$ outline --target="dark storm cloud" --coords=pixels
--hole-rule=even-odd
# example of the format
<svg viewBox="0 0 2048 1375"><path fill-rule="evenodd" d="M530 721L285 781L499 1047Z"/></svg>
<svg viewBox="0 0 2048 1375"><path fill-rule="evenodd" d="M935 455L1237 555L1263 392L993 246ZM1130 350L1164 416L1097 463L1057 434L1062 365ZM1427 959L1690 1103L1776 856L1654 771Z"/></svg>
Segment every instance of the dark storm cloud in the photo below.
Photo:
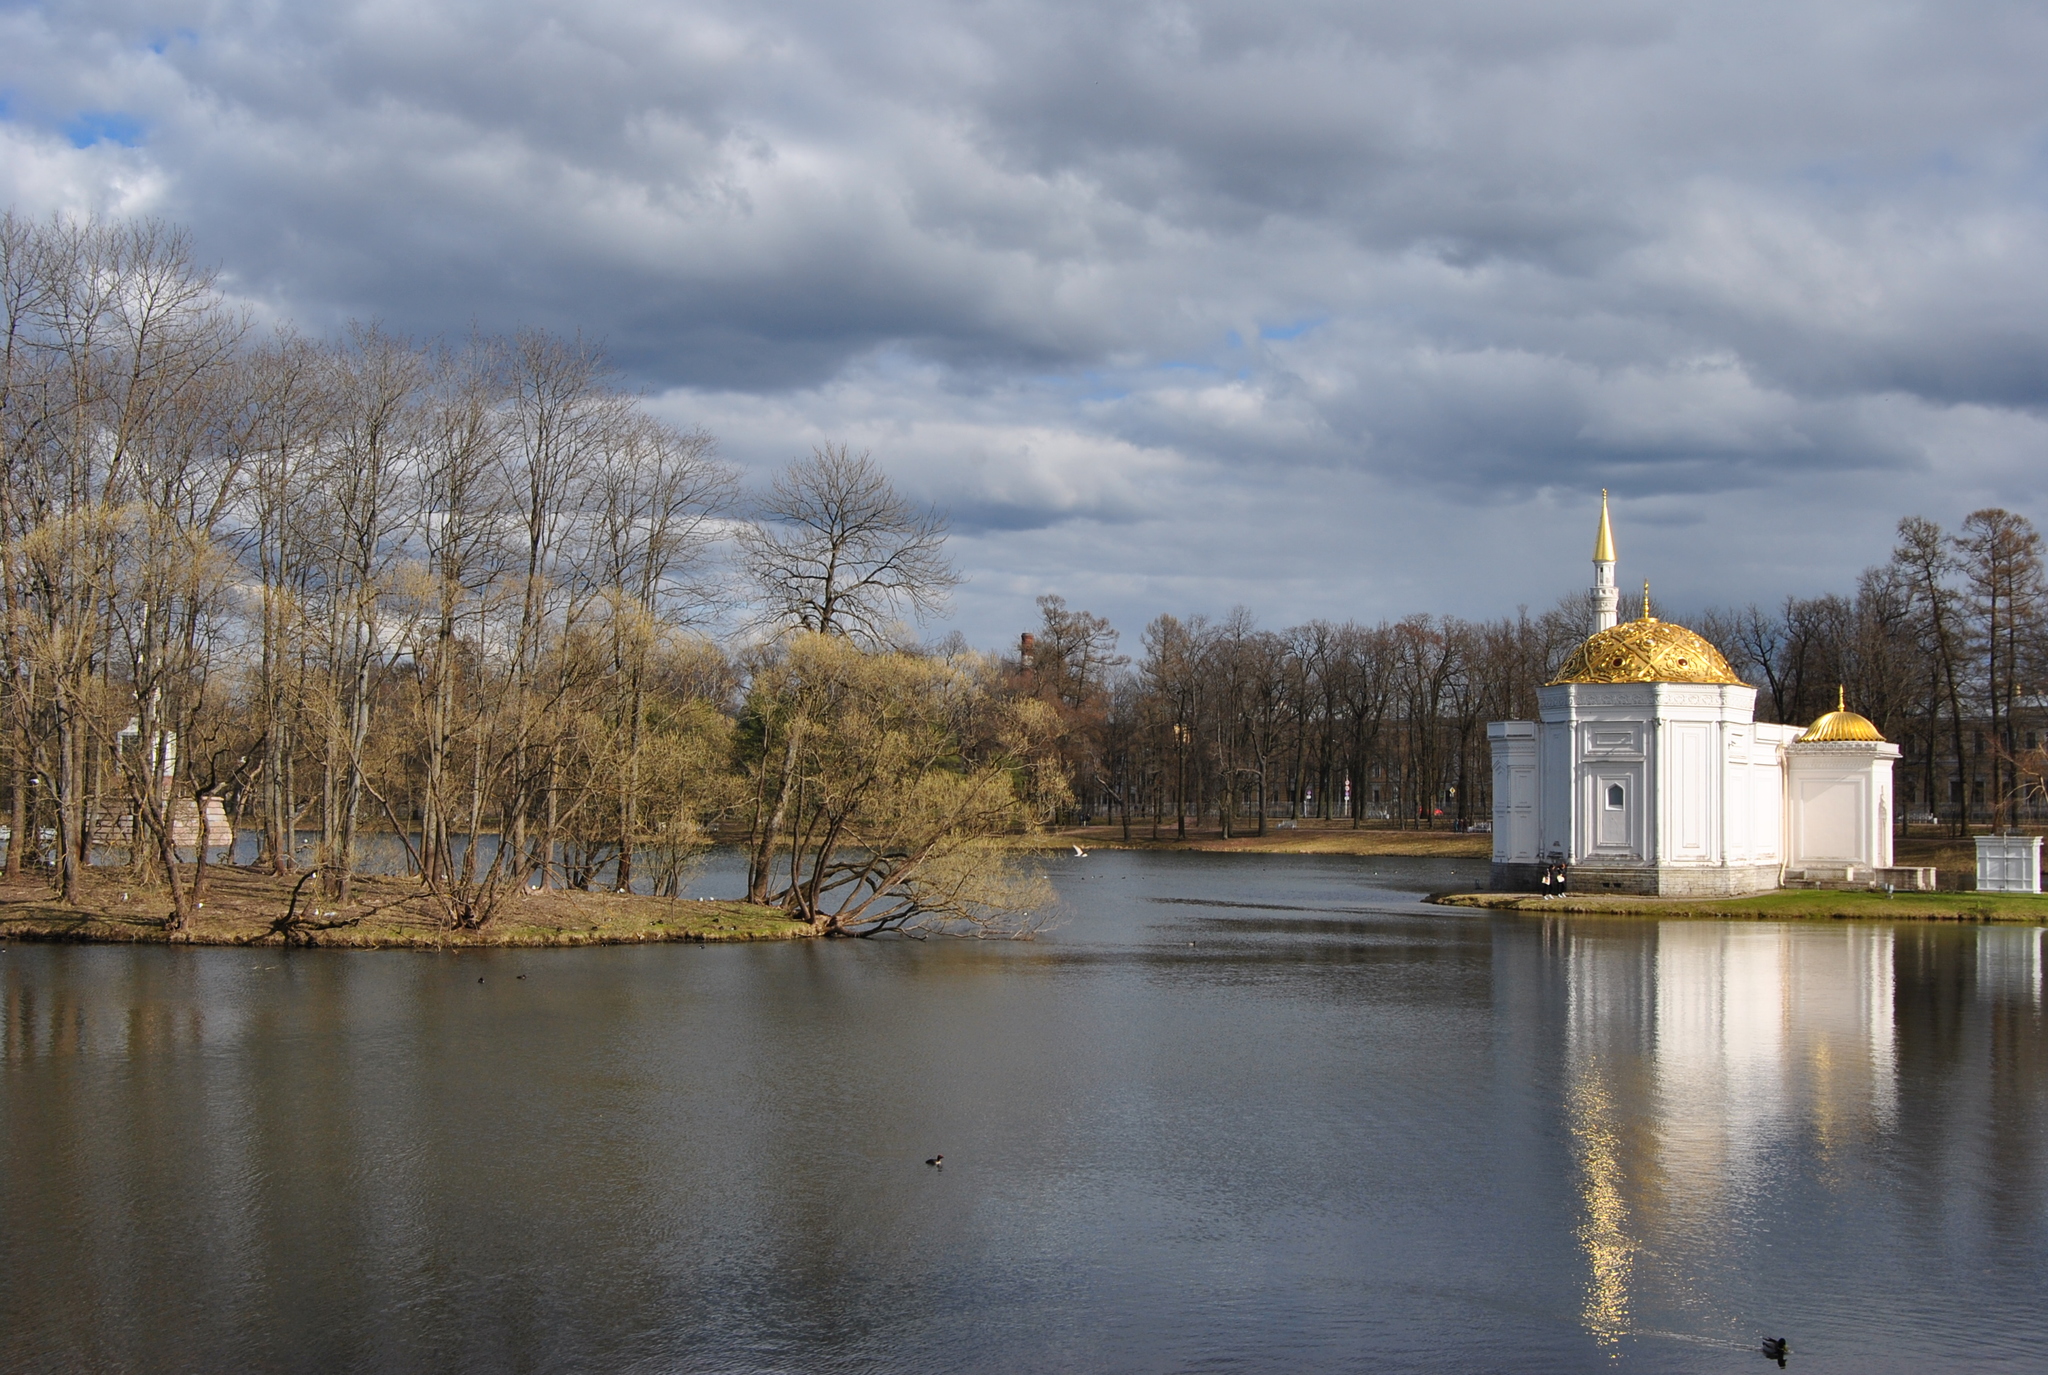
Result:
<svg viewBox="0 0 2048 1375"><path fill-rule="evenodd" d="M424 335L535 324L594 335L673 412L709 422L740 459L765 463L829 436L863 442L956 517L990 567L1072 566L1071 539L1105 542L1104 559L1162 595L1218 595L1217 558L1243 569L1230 600L1319 605L1284 560L1352 525L1500 519L1470 565L1470 597L1533 549L1527 515L1613 485L1636 514L1729 564L1730 526L1759 541L1802 529L1818 563L1745 555L1742 595L1774 595L1768 577L1841 578L1884 551L1883 526L1905 510L2041 498L2027 455L2048 439L2048 11L2002 3L1665 5L1636 0L1403 3L707 3L697 0L245 4L0 4L0 195L22 207L156 212L189 224L241 295L317 329L360 315ZM1851 484L1866 496L1864 535L1818 534L1797 506ZM1259 513L1264 553L1198 536L1217 509ZM1386 572L1377 596L1406 596L1409 574Z"/></svg>

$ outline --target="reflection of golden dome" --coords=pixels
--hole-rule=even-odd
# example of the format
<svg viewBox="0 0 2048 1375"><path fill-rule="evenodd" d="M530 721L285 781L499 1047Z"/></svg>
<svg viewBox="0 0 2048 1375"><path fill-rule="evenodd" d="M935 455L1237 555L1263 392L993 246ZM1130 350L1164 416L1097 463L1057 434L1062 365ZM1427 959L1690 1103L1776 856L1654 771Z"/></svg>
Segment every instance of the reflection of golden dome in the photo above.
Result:
<svg viewBox="0 0 2048 1375"><path fill-rule="evenodd" d="M1843 689L1838 686L1838 708L1816 719L1799 738L1799 742L1836 742L1840 741L1883 742L1884 737L1871 721L1859 714L1846 709Z"/></svg>
<svg viewBox="0 0 2048 1375"><path fill-rule="evenodd" d="M1600 632L1588 638L1573 653L1552 683L1682 683L1742 685L1719 651L1704 638L1679 625L1647 616Z"/></svg>

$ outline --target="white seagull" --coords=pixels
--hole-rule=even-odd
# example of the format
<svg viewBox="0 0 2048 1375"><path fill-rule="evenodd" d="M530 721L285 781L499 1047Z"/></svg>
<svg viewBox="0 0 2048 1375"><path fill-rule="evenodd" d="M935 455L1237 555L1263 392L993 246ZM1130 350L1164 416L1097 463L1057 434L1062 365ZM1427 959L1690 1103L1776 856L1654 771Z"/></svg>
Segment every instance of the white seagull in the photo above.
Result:
<svg viewBox="0 0 2048 1375"><path fill-rule="evenodd" d="M1072 848L1076 857L1087 857L1089 852L1077 844L1073 844Z"/></svg>

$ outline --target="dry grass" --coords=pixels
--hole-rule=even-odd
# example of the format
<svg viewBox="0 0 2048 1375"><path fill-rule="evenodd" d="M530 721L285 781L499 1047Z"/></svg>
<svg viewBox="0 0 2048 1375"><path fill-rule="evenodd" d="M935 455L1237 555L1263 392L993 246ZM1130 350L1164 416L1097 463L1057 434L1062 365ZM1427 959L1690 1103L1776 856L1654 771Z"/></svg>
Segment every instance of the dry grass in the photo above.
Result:
<svg viewBox="0 0 2048 1375"><path fill-rule="evenodd" d="M494 920L479 932L448 931L416 882L401 878L363 877L356 881L353 902L343 907L318 896L316 883L308 883L300 896L299 914L317 911L316 921L350 923L300 932L294 942L328 947L442 949L472 946L566 946L673 941L723 941L796 938L812 934L807 924L788 920L780 910L733 902L657 898L589 892L557 891L509 896ZM295 880L221 867L210 871L208 892L191 928L174 934L166 929L169 894L124 883L122 871L94 870L87 875L86 900L76 908L63 906L40 879L0 885L0 939L253 945L283 943L271 924L287 910Z"/></svg>

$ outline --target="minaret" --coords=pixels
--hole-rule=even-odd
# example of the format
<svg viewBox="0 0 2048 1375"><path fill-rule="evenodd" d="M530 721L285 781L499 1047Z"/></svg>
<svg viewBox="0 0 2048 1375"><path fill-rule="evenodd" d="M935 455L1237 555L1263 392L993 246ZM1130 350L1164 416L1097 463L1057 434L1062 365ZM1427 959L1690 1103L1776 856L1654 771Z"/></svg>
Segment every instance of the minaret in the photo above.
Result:
<svg viewBox="0 0 2048 1375"><path fill-rule="evenodd" d="M1600 522L1593 558L1595 575L1591 593L1596 633L1613 627L1617 624L1618 592L1615 582L1616 555L1609 517L1607 490L1603 489Z"/></svg>

